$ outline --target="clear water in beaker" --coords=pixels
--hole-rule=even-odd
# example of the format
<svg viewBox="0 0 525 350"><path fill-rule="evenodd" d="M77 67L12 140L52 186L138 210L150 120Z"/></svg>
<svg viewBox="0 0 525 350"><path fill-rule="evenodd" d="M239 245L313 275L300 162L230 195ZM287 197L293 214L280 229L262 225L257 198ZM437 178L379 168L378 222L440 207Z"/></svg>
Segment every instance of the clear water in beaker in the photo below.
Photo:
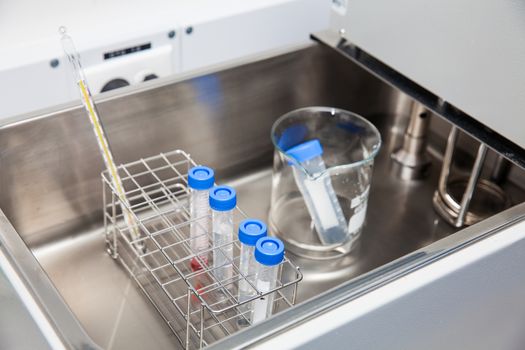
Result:
<svg viewBox="0 0 525 350"><path fill-rule="evenodd" d="M371 123L354 113L330 107L309 107L290 112L277 120L272 129L272 140L275 147L271 205L269 222L271 232L284 240L290 251L302 256L321 259L337 257L349 253L356 244L364 226L374 158L379 150L381 141L379 132ZM318 142L321 150L317 148L305 150L303 146ZM301 153L295 152L299 148Z"/></svg>

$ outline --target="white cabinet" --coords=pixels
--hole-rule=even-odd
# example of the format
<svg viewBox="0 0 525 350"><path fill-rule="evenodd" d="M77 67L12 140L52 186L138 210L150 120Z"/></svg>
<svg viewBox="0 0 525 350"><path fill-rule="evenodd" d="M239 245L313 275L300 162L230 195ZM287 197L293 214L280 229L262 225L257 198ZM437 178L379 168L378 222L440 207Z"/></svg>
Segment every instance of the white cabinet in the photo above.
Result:
<svg viewBox="0 0 525 350"><path fill-rule="evenodd" d="M308 43L310 33L328 28L330 6L329 2L324 0L272 0L246 1L231 0L222 2L222 8L211 8L201 11L188 11L179 18L182 25L182 71L189 71L242 58L256 55L265 52Z"/></svg>
<svg viewBox="0 0 525 350"><path fill-rule="evenodd" d="M309 34L328 27L330 14L330 2L325 0L225 0L218 2L214 0L158 0L129 4L123 0L72 4L63 0L50 0L49 6L41 6L38 12L30 11L34 6L23 1L17 2L10 0L0 16L0 30L11 35L0 36L0 91L2 98L0 105L0 120L16 115L30 113L34 111L77 100L78 94L59 44L58 26L65 24L74 40L82 59L82 63L93 94L99 93L110 81L117 85L136 84L155 77L163 77L220 64L257 58L260 54L308 43ZM150 48L119 56L119 51L134 50L138 47L150 44ZM117 57L105 59L105 55L115 53ZM58 60L58 66L52 67L49 62Z"/></svg>
<svg viewBox="0 0 525 350"><path fill-rule="evenodd" d="M72 94L71 87L68 83L69 72L67 71L68 67L62 64L54 68L51 67L50 60L45 60L11 68L6 70L0 70L0 118L12 116L19 114L41 109L51 106L64 103L71 100Z"/></svg>
<svg viewBox="0 0 525 350"><path fill-rule="evenodd" d="M332 27L334 31L345 30L345 37L354 44L439 97L453 105L522 148L525 147L524 117L525 103L525 70L523 66L525 59L525 2L513 0L488 0L472 1L438 0L419 1L409 0L355 0L351 1L334 0Z"/></svg>

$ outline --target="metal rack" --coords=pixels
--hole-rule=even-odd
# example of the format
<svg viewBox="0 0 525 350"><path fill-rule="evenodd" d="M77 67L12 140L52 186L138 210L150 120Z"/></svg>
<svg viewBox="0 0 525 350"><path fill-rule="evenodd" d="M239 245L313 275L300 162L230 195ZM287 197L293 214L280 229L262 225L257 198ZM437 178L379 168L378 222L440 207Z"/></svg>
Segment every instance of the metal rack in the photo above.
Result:
<svg viewBox="0 0 525 350"><path fill-rule="evenodd" d="M298 283L302 278L301 270L285 258L279 267L279 276L276 288L262 294L239 269L239 243L236 239L224 245L215 247L210 243L206 252L211 257L214 250L222 252L226 246L233 246L234 255L232 263L233 277L226 280L218 280L210 263L198 261L203 268L192 269L192 260L201 259L191 251L189 200L189 190L187 184L187 170L196 165L186 152L177 150L123 165L118 167L129 204L120 200L106 172L102 174L104 190L104 223L108 253L120 262L154 306L185 348L202 348L251 324L249 303L256 299L274 293L274 314L295 304ZM238 285L244 279L253 289L253 297L240 303L238 297ZM234 211L235 228L247 216L237 207ZM123 211L131 214L137 227L128 227L123 218Z"/></svg>

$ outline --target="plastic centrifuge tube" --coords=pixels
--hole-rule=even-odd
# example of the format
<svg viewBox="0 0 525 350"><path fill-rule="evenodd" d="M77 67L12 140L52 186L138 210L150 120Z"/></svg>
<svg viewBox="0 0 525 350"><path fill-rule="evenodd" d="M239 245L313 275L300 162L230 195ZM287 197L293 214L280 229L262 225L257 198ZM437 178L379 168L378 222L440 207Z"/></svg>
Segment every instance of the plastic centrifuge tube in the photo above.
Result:
<svg viewBox="0 0 525 350"><path fill-rule="evenodd" d="M211 168L203 166L197 166L190 169L188 173L188 185L191 189L190 200L190 215L191 221L190 228L191 250L196 256L191 261L191 266L193 271L200 270L208 264L208 253L204 251L208 250L209 239L208 235L211 228L211 222L209 200L209 189L213 187L214 183L214 172Z"/></svg>
<svg viewBox="0 0 525 350"><path fill-rule="evenodd" d="M342 210L332 185L329 174L325 174L326 167L322 157L323 150L319 140L314 139L295 146L286 151L286 155L296 160L311 175L307 175L297 164L293 164L292 169L296 183L303 197L311 217L313 221L321 243L327 245L341 243L347 238L347 224Z"/></svg>
<svg viewBox="0 0 525 350"><path fill-rule="evenodd" d="M257 294L257 290L253 288L256 284L255 277L257 263L254 256L256 243L259 239L267 236L267 227L264 222L256 219L245 219L239 226L238 237L241 244L240 253L239 270L242 275L239 281L239 290L238 301L241 303L253 297ZM245 319L250 319L251 303L246 303L240 307Z"/></svg>
<svg viewBox="0 0 525 350"><path fill-rule="evenodd" d="M279 266L284 258L284 245L282 241L274 237L264 237L257 241L254 255L257 263L256 270L256 284L257 290L261 293L268 292L276 288L278 276ZM253 305L252 324L262 321L272 315L274 296L275 293L271 293L254 300Z"/></svg>
<svg viewBox="0 0 525 350"><path fill-rule="evenodd" d="M209 203L212 210L213 251L213 267L214 275L220 285L227 287L232 283L233 269L232 265L233 257L233 234L234 230L233 219L233 210L236 205L236 192L232 187L226 186L216 186L211 189L209 193Z"/></svg>

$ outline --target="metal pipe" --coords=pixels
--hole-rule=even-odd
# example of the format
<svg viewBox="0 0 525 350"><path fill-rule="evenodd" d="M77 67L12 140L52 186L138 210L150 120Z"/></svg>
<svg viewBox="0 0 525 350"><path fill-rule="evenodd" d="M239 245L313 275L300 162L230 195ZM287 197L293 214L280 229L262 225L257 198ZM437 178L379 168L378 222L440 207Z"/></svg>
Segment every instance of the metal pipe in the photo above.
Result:
<svg viewBox="0 0 525 350"><path fill-rule="evenodd" d="M204 305L201 305L200 312L200 333L199 342L199 346L202 350L204 343L204 316L205 318L204 309ZM189 315L188 316L189 318Z"/></svg>
<svg viewBox="0 0 525 350"><path fill-rule="evenodd" d="M425 138L427 134L430 120L430 113L426 110L424 106L418 103L414 102L411 111L410 121L407 129L406 134L414 138Z"/></svg>
<svg viewBox="0 0 525 350"><path fill-rule="evenodd" d="M474 165L470 176L467 185L465 192L463 195L458 216L455 223L456 227L460 227L463 226L465 217L468 211L471 200L481 172L486 155L487 151L487 147L485 144L481 143L479 147Z"/></svg>
<svg viewBox="0 0 525 350"><path fill-rule="evenodd" d="M442 198L444 202L450 206L456 211L460 211L460 204L455 201L447 192L447 185L451 167L454 150L455 145L457 140L459 131L457 127L453 126L448 137L447 142L445 153L443 158L443 162L439 179L438 188L439 194Z"/></svg>
<svg viewBox="0 0 525 350"><path fill-rule="evenodd" d="M399 178L406 180L418 179L424 176L430 164L430 160L426 153L427 134L430 122L430 114L420 103L413 102L411 109L409 124L404 134L403 143L402 147L394 152L391 157L400 167L399 169Z"/></svg>
<svg viewBox="0 0 525 350"><path fill-rule="evenodd" d="M191 288L188 287L187 292L187 304L186 323L186 330L185 345L185 349L189 349L190 341L190 329L191 321L190 323L191 311Z"/></svg>
<svg viewBox="0 0 525 350"><path fill-rule="evenodd" d="M507 159L500 155L499 155L496 161L491 175L491 179L494 183L499 184L503 183L506 179L509 173L511 168L511 164Z"/></svg>

